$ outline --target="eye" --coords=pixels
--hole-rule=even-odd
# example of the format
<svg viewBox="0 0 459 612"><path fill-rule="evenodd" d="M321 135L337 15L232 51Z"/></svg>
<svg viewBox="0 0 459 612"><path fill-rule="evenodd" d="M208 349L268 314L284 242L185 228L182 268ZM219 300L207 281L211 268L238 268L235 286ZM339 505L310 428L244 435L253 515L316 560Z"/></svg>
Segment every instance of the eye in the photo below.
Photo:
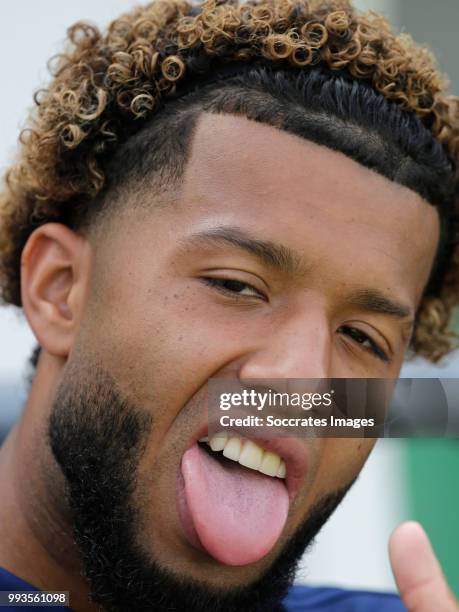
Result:
<svg viewBox="0 0 459 612"><path fill-rule="evenodd" d="M390 360L387 354L371 337L361 330L354 327L345 325L340 327L337 331L342 334L348 336L365 350L369 352L384 362L389 362Z"/></svg>
<svg viewBox="0 0 459 612"><path fill-rule="evenodd" d="M227 295L234 297L253 297L266 300L265 296L251 285L245 282L234 279L209 277L201 277L201 280L206 284Z"/></svg>

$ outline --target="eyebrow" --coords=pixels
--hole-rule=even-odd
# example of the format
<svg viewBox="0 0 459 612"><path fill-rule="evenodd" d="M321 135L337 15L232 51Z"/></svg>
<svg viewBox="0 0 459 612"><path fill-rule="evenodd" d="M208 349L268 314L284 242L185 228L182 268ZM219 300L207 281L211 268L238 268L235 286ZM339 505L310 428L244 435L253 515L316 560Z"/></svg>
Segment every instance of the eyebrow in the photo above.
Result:
<svg viewBox="0 0 459 612"><path fill-rule="evenodd" d="M192 234L188 241L194 242L215 243L213 244L225 243L249 253L254 256L266 265L279 271L291 275L305 273L305 267L302 263L298 254L294 253L289 247L269 241L257 239L245 231L239 228L230 226L222 226Z"/></svg>
<svg viewBox="0 0 459 612"><path fill-rule="evenodd" d="M412 309L408 306L388 297L378 290L372 289L364 289L353 292L349 298L349 302L354 305L376 313L392 316L400 319L413 318Z"/></svg>
<svg viewBox="0 0 459 612"><path fill-rule="evenodd" d="M306 275L307 268L299 255L284 245L255 238L240 228L232 226L221 226L192 234L185 242L198 242L218 244L225 243L249 253L257 258L263 263L273 268L290 275ZM408 319L404 325L409 330L413 326L414 320L413 311L409 306L389 297L377 289L359 289L352 292L347 299L348 303L368 311L393 317L399 319Z"/></svg>

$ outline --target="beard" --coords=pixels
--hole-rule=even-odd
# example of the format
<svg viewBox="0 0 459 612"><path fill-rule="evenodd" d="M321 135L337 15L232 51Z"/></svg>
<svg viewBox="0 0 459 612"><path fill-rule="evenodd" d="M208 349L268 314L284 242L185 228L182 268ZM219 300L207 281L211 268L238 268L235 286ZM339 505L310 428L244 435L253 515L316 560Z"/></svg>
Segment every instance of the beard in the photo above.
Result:
<svg viewBox="0 0 459 612"><path fill-rule="evenodd" d="M293 581L299 560L318 532L344 497L352 483L325 497L311 509L302 524L285 545L269 569L254 582L233 589L220 590L165 569L138 545L138 526L142 524L138 509L134 503L138 466L154 424L151 414L133 405L121 394L114 380L101 368L86 368L82 371L69 366L59 387L49 419L48 434L51 450L64 475L66 483L66 500L71 516L74 540L80 552L83 576L89 584L91 601L109 612L144 611L231 612L272 612L283 609L281 602Z"/></svg>

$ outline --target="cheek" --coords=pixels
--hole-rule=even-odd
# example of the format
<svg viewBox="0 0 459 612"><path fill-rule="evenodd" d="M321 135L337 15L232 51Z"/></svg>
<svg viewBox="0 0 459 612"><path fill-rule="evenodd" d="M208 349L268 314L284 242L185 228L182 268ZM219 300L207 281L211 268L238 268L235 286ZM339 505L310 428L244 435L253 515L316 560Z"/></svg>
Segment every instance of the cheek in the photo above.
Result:
<svg viewBox="0 0 459 612"><path fill-rule="evenodd" d="M209 314L205 291L200 291L197 281L179 280L150 272L143 274L134 266L136 271L105 282L98 282L97 294L89 300L85 318L81 327L79 341L83 352L90 351L112 375L126 393L140 405L155 405L155 410L163 403L180 409L227 361L228 348L224 341L225 335L219 320Z"/></svg>
<svg viewBox="0 0 459 612"><path fill-rule="evenodd" d="M324 439L320 455L316 476L314 480L315 497L318 499L323 496L348 485L354 480L361 470L364 464L375 444L376 440L370 439L344 438L340 439L336 438Z"/></svg>

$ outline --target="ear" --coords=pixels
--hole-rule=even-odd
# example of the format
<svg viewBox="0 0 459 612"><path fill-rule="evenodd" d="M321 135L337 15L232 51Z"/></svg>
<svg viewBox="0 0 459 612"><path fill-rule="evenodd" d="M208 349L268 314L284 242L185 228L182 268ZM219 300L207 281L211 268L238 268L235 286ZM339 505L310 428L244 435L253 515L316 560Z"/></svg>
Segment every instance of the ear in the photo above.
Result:
<svg viewBox="0 0 459 612"><path fill-rule="evenodd" d="M60 223L47 223L37 228L30 236L23 250L21 260L21 294L23 307L28 321L41 347L54 356L67 357L75 339L84 308L90 272L91 250L87 239Z"/></svg>

